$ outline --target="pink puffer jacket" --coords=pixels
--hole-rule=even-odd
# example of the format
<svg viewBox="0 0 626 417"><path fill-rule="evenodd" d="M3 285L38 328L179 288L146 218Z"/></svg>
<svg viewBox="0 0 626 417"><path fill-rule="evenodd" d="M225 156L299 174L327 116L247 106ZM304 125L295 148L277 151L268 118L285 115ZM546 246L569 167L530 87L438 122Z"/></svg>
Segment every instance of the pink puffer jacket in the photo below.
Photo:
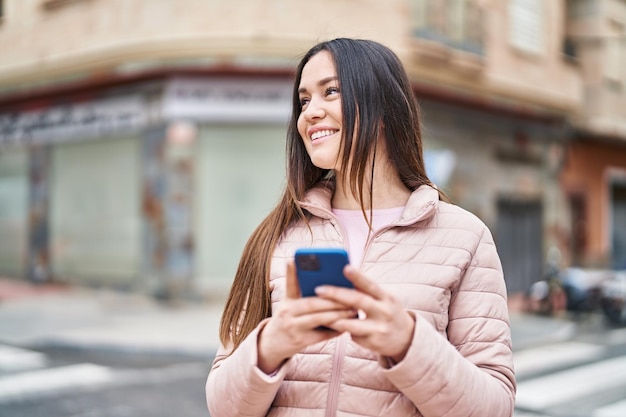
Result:
<svg viewBox="0 0 626 417"><path fill-rule="evenodd" d="M417 317L412 344L403 360L391 368L386 360L352 342L348 334L307 348L287 361L274 375L266 375L257 366L257 335L268 319L260 323L232 355L226 347L220 348L208 377L206 387L207 403L212 417L254 416L341 417L371 416L402 417L416 416L433 417L505 417L513 415L515 387L506 292L501 266L490 231L477 217L456 206L438 201L438 191L424 185L412 194L400 220L370 238L360 269L403 302ZM311 224L316 246L344 247L341 227L331 212L330 201L333 190L319 186L308 193L303 208L312 214ZM311 246L311 234L303 223L288 230L275 252L271 273L272 303L279 303L284 293L286 263L298 247Z"/></svg>

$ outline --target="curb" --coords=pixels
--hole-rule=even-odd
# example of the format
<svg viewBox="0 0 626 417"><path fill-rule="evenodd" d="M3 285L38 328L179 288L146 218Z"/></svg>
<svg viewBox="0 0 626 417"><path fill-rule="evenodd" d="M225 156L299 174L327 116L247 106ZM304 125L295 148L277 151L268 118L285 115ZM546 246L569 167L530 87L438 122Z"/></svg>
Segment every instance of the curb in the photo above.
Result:
<svg viewBox="0 0 626 417"><path fill-rule="evenodd" d="M123 345L108 343L75 343L62 340L48 339L44 339L19 347L36 350L61 350L69 352L86 352L99 354L116 355L138 355L152 357L169 357L202 360L212 360L216 353L217 349L209 349L209 350L180 347L150 347Z"/></svg>

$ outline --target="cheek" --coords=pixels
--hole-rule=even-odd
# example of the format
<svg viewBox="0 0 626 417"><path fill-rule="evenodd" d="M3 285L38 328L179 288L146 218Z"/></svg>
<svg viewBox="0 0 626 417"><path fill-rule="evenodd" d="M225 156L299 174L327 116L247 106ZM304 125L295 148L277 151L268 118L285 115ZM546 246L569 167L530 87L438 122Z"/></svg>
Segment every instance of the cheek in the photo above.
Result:
<svg viewBox="0 0 626 417"><path fill-rule="evenodd" d="M306 136L306 132L307 126L306 122L304 121L302 117L300 117L297 122L297 128L303 142L307 150L308 153L309 151L309 147L310 143Z"/></svg>
<svg viewBox="0 0 626 417"><path fill-rule="evenodd" d="M306 124L302 115L300 115L297 120L297 129L301 137L304 139L306 135Z"/></svg>

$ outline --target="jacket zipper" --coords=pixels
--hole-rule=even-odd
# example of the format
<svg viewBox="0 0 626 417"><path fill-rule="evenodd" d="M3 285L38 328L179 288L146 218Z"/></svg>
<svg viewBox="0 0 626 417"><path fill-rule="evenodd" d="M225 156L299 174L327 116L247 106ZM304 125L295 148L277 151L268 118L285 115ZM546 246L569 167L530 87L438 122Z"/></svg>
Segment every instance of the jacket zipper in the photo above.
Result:
<svg viewBox="0 0 626 417"><path fill-rule="evenodd" d="M347 342L348 334L344 334L339 336L336 344L330 381L328 397L325 417L335 417L337 409L339 392L340 379Z"/></svg>
<svg viewBox="0 0 626 417"><path fill-rule="evenodd" d="M348 334L344 334L337 337L333 359L329 387L325 417L335 417L338 405L338 401L341 375L348 338ZM348 238L341 224L333 213L329 211L330 221L337 229L342 239L344 248L347 249L349 246Z"/></svg>

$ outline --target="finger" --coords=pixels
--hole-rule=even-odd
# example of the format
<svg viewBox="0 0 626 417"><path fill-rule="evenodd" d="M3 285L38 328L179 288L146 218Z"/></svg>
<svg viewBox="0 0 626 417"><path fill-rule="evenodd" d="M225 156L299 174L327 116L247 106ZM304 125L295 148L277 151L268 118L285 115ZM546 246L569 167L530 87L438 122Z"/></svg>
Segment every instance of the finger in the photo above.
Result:
<svg viewBox="0 0 626 417"><path fill-rule="evenodd" d="M354 339L364 337L366 338L372 335L376 329L375 323L371 321L367 320L363 320L353 317L347 317L336 320L330 327L340 332L349 332Z"/></svg>
<svg viewBox="0 0 626 417"><path fill-rule="evenodd" d="M292 260L287 263L286 274L286 298L296 299L301 297L301 293L296 273L295 264L293 260Z"/></svg>
<svg viewBox="0 0 626 417"><path fill-rule="evenodd" d="M342 321L348 319L355 320L355 315L356 313L352 310L341 310L343 311L338 311L318 313L309 317L310 322L309 323L314 326L316 330L321 326L323 326L327 329L330 329L338 333L342 333L344 330L338 331L334 326L334 324Z"/></svg>
<svg viewBox="0 0 626 417"><path fill-rule="evenodd" d="M353 311L350 306L345 305L345 304L331 299L327 299L319 297L304 297L290 303L290 314L293 316L299 316L323 312L334 311Z"/></svg>
<svg viewBox="0 0 626 417"><path fill-rule="evenodd" d="M317 296L317 298L335 302L349 308L354 311L362 311L365 316L376 315L377 313L377 305L381 303L370 296L358 290L332 286L320 286L315 289Z"/></svg>
<svg viewBox="0 0 626 417"><path fill-rule="evenodd" d="M376 300L381 300L385 298L385 292L373 281L369 279L357 269L350 265L347 265L344 269L344 274L354 285L356 289L364 293L369 295Z"/></svg>

